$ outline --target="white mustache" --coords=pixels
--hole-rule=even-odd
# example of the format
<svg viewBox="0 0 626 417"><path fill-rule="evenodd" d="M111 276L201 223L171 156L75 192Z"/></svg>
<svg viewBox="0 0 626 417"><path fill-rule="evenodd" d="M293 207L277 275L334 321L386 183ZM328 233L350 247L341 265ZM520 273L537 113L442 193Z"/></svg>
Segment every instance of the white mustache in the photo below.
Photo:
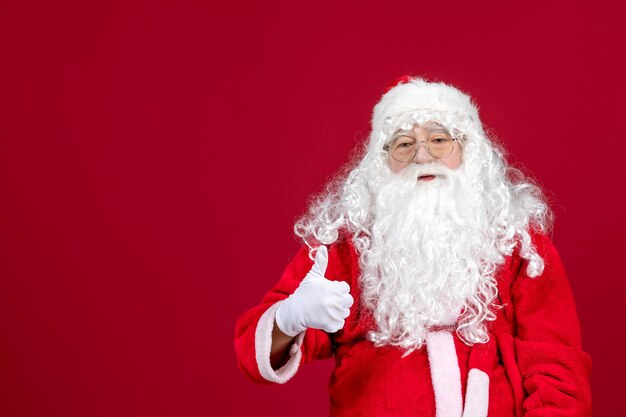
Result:
<svg viewBox="0 0 626 417"><path fill-rule="evenodd" d="M442 165L431 165L427 166L419 166L415 169L418 176L432 175L439 176L444 176L449 173L450 169Z"/></svg>
<svg viewBox="0 0 626 417"><path fill-rule="evenodd" d="M408 180L412 180L421 176L425 176L429 175L445 177L453 174L452 169L451 169L444 165L437 164L419 165L415 164L412 166L404 168L406 169L400 175Z"/></svg>

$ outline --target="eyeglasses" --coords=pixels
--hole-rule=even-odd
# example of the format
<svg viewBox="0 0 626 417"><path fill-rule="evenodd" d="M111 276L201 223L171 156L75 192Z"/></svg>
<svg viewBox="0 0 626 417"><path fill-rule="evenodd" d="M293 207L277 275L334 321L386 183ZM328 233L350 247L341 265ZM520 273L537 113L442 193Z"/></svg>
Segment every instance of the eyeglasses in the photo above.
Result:
<svg viewBox="0 0 626 417"><path fill-rule="evenodd" d="M430 134L425 142L418 142L415 138L404 133L398 134L394 136L391 143L382 147L396 160L400 162L408 162L414 159L421 143L425 143L426 149L431 156L437 159L443 158L451 154L454 148L454 142L458 140L443 132L435 132Z"/></svg>

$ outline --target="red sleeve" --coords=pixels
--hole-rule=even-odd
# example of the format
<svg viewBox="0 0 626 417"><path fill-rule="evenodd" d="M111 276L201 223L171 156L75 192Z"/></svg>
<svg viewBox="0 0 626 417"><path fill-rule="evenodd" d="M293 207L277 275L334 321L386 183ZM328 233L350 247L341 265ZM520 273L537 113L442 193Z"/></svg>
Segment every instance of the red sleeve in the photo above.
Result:
<svg viewBox="0 0 626 417"><path fill-rule="evenodd" d="M308 247L303 245L287 266L277 284L263 298L260 304L248 310L237 320L234 341L238 367L244 375L253 381L262 384L285 383L294 375L300 365L318 359L324 359L332 357L332 342L329 335L322 330L310 328L296 336L289 352L289 357L282 367L276 370L272 369L269 360L269 354L271 347L271 335L274 323L275 311L280 303L295 291L313 265L313 261L308 256Z"/></svg>
<svg viewBox="0 0 626 417"><path fill-rule="evenodd" d="M516 354L526 396L523 405L524 417L555 416L591 416L591 394L589 382L592 358L582 350L580 326L573 296L563 264L557 251L548 237L539 233L531 238L539 255L543 258L545 266L542 275L531 279L526 273L527 259L520 263L521 267L512 286L512 303L514 307L517 333L515 339Z"/></svg>

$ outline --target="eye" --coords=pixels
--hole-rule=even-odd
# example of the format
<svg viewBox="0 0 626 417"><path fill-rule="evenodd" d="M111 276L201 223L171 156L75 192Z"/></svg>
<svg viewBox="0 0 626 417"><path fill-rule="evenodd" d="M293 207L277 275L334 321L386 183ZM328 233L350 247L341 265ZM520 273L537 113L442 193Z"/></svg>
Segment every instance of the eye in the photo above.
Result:
<svg viewBox="0 0 626 417"><path fill-rule="evenodd" d="M445 135L439 135L429 139L430 144L431 143L438 144L448 143L447 142L451 141L451 138Z"/></svg>
<svg viewBox="0 0 626 417"><path fill-rule="evenodd" d="M401 137L396 138L393 143L392 148L397 150L400 149L405 149L413 147L415 145L415 141L412 138L404 136L399 136Z"/></svg>

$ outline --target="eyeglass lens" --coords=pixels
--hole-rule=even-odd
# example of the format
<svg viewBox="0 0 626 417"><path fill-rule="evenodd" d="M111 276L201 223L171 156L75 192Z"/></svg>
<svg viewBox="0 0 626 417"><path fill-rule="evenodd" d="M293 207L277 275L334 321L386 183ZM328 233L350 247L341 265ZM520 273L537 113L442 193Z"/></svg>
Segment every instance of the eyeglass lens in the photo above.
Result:
<svg viewBox="0 0 626 417"><path fill-rule="evenodd" d="M413 159L417 151L418 144L415 139L408 136L400 136L393 141L390 146L391 156L395 159L402 162L407 162ZM435 158L442 158L447 156L452 152L453 146L453 139L448 135L444 133L436 133L428 137L426 144L427 151Z"/></svg>

